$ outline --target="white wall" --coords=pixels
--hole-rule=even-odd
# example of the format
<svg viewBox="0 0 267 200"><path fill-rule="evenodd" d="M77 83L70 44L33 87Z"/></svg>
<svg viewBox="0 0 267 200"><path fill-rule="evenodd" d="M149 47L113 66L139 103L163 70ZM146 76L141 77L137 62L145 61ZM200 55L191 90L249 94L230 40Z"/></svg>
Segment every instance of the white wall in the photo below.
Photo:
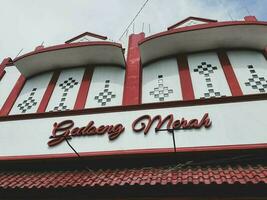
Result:
<svg viewBox="0 0 267 200"><path fill-rule="evenodd" d="M142 103L160 102L169 101L182 100L182 95L181 91L180 80L178 70L178 66L176 58L162 60L152 63L148 65L143 68L142 89Z"/></svg>
<svg viewBox="0 0 267 200"><path fill-rule="evenodd" d="M122 105L123 91L124 82L125 74L125 70L121 68L117 67L109 66L97 66L94 70L91 82L87 99L85 107L87 108L96 107L100 107L113 106Z"/></svg>
<svg viewBox="0 0 267 200"><path fill-rule="evenodd" d="M6 73L5 74L1 80L0 83L0 109L1 109L7 98L15 85L17 81L20 76L20 73L15 66L10 66L5 68Z"/></svg>
<svg viewBox="0 0 267 200"><path fill-rule="evenodd" d="M39 106L44 94L51 79L52 75L52 73L46 73L44 74L35 76L26 80L26 82L23 88L16 101L11 110L10 115L15 114L35 113L37 110Z"/></svg>
<svg viewBox="0 0 267 200"><path fill-rule="evenodd" d="M196 99L201 98L210 98L226 96L231 96L231 93L227 82L222 68L219 61L217 54L212 52L208 52L206 53L202 53L192 54L188 56L188 62L194 91L195 97Z"/></svg>
<svg viewBox="0 0 267 200"><path fill-rule="evenodd" d="M85 70L85 68L77 68L73 69L70 69L62 70L60 74L54 90L47 107L46 111L48 112L69 110L73 109L74 106L77 98L77 96L82 80Z"/></svg>
<svg viewBox="0 0 267 200"><path fill-rule="evenodd" d="M172 113L175 119L180 119L183 117L186 119L200 118L207 112L212 122L211 127L207 129L203 127L199 129L193 129L179 130L175 131L176 144L177 148L188 147L231 145L254 144L260 144L267 143L266 125L267 101L263 101L254 101L235 103L231 103L208 105L203 105L188 107L183 107L143 110L109 113L91 114L76 116L70 116L11 121L4 121L0 122L0 133L5 133L0 135L0 156L29 155L55 154L62 153L74 153L65 141L53 147L48 147L47 143L51 135L54 123L70 119L74 121L75 126L82 127L87 125L89 121L94 120L96 128L102 125L113 125L122 123L126 130L115 140L110 141L107 134L101 135L74 137L70 140L71 145L79 152L94 152L123 150L169 148L173 148L172 136L170 133L164 132L155 133L155 126L153 125L147 134L132 132L132 122L139 117L143 115L151 115L152 117L160 114L163 118Z"/></svg>
<svg viewBox="0 0 267 200"><path fill-rule="evenodd" d="M267 91L267 62L263 54L255 51L229 51L227 53L234 71L239 82L239 84L242 90L243 94L249 94L266 93Z"/></svg>

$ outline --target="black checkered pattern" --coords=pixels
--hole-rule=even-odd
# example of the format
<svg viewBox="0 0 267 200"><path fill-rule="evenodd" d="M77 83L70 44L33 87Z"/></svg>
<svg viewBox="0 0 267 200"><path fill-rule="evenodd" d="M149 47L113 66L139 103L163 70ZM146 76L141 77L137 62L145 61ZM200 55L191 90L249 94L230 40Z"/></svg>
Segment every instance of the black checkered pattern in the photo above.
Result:
<svg viewBox="0 0 267 200"><path fill-rule="evenodd" d="M160 101L164 101L165 99L169 97L169 95L173 93L173 89L170 89L166 86L164 86L163 81L163 75L158 75L158 87L155 87L153 91L149 91L151 92L149 94Z"/></svg>
<svg viewBox="0 0 267 200"><path fill-rule="evenodd" d="M221 94L221 93L214 90L214 87L212 83L212 78L211 80L210 74L214 73L214 71L218 69L217 66L213 66L210 64L205 63L207 62L201 62L201 64L197 66L198 67L194 69L194 72L198 72L200 75L204 75L207 88L208 92L204 93L204 96L199 98L202 98L200 99L211 98L221 97L226 96Z"/></svg>
<svg viewBox="0 0 267 200"><path fill-rule="evenodd" d="M103 92L99 92L99 93L96 97L95 95L95 100L102 106L108 105L107 104L108 102L112 102L110 101L116 97L116 95L111 92L113 91L109 91L110 81L111 80L106 80L105 83Z"/></svg>
<svg viewBox="0 0 267 200"><path fill-rule="evenodd" d="M54 107L52 111L62 111L69 110L65 104L65 103L69 90L73 88L80 83L78 82L74 79L75 78L70 77L69 78L60 84L59 85L60 88L62 88L63 92L59 105Z"/></svg>
<svg viewBox="0 0 267 200"><path fill-rule="evenodd" d="M267 90L267 82L265 78L263 77L259 77L254 68L253 65L249 65L247 66L249 70L252 75L252 78L249 78L247 83L246 81L245 84L245 85L250 87L254 89L259 91L261 93L265 93Z"/></svg>
<svg viewBox="0 0 267 200"><path fill-rule="evenodd" d="M33 97L34 96L37 89L38 88L33 88L31 92L29 97L21 103L17 105L17 106L21 112L22 113L26 113L26 111L31 109L33 107L37 105L37 103Z"/></svg>

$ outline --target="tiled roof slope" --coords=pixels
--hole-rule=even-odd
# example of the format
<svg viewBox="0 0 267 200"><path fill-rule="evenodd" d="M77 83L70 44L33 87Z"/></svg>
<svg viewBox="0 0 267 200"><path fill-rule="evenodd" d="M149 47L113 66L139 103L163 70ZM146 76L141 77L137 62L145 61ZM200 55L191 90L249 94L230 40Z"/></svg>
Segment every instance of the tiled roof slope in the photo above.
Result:
<svg viewBox="0 0 267 200"><path fill-rule="evenodd" d="M0 172L0 189L15 189L22 188L26 189L37 188L61 188L109 186L143 185L157 185L155 184L164 185L169 184L173 185L182 184L255 184L262 183L267 184L267 166L259 165L238 165L234 166L226 165L228 166L202 167L187 167L183 168L173 167L156 167L133 169L98 170L96 171L87 170L65 171L49 171L43 172L27 171L10 171Z"/></svg>

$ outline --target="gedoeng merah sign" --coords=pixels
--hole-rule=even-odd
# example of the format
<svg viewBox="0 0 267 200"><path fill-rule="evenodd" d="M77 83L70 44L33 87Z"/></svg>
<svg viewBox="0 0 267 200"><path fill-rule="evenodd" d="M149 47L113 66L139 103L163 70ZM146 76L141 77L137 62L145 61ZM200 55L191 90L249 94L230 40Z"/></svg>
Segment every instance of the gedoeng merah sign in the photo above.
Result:
<svg viewBox="0 0 267 200"><path fill-rule="evenodd" d="M180 128L174 132L177 148L198 147L252 144L267 144L266 116L267 110L267 100L256 101L207 105L146 110L128 111L108 113L58 117L10 121L0 121L0 157L11 156L30 156L55 155L69 153L73 154L72 150L60 135L72 138L69 142L75 149L78 153L92 153L92 155L110 153L132 152L138 150L173 149L172 135L167 131L156 132L155 128L161 125L159 119L155 119L156 116L161 116L162 124L161 128Z"/></svg>
<svg viewBox="0 0 267 200"><path fill-rule="evenodd" d="M49 146L54 146L61 143L67 139L71 139L71 137L84 136L105 135L107 133L109 140L113 140L117 138L124 132L125 128L123 124L109 125L105 125L95 126L95 121L90 121L86 126L80 127L74 127L74 121L70 120L65 120L59 123L54 123L53 128L51 139L48 143ZM155 123L156 125L155 132L160 129L166 124L166 129L168 130L172 129L176 130L187 129L198 129L202 127L208 128L211 126L211 122L209 118L208 113L205 113L201 120L195 119L188 120L184 118L178 119L179 120L174 120L173 114L170 114L164 118L160 115L153 117L149 115L144 115L140 117L133 121L132 126L132 131L137 132L142 132L146 134L153 131L150 131L151 126Z"/></svg>

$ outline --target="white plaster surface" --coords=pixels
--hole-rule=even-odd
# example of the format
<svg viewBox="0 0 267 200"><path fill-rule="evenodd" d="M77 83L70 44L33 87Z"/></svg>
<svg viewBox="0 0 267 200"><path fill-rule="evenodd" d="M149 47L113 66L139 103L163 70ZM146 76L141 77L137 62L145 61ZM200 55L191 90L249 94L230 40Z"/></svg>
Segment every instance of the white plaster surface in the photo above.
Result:
<svg viewBox="0 0 267 200"><path fill-rule="evenodd" d="M125 70L122 68L111 66L98 66L94 68L94 70L91 82L87 99L85 107L87 108L98 107L102 107L113 106L122 105L123 91L124 82L125 74ZM108 91L104 93L106 94L101 95L100 93L104 92L105 89ZM107 92L111 92L111 94L107 94ZM109 83L106 83L107 80L109 80ZM107 98L102 96L107 95ZM112 97L110 96L113 95ZM106 84L106 88L105 87Z"/></svg>
<svg viewBox="0 0 267 200"><path fill-rule="evenodd" d="M265 88L265 91L261 92L257 89L256 88L254 89L250 86L246 86L245 82L249 82L250 81L248 80L252 78L252 74L248 68L248 65L253 65L255 72L258 76L259 77L263 77L265 80L262 81L261 84L267 84L267 62L263 54L255 51L229 51L227 53L234 71L239 82L239 84L242 90L243 94L250 94L265 93L267 92L267 88ZM258 81L257 77L256 79L255 77L255 81ZM258 88L263 88L259 86Z"/></svg>
<svg viewBox="0 0 267 200"><path fill-rule="evenodd" d="M213 125L208 129L202 127L201 129L181 130L175 131L176 144L177 148L188 147L218 146L225 145L260 144L267 143L266 124L267 100L261 101L256 101L196 106L158 109L150 110L128 111L110 113L94 114L89 114L77 116L70 116L11 121L4 121L0 122L0 156L31 155L56 154L65 153L74 153L65 142L53 147L47 145L55 122L60 122L64 120L72 119L77 127L86 126L89 121L93 120L96 126L105 125L111 125L119 123L124 124L125 130L116 140L110 141L107 135L73 137L70 141L71 145L79 152L94 152L123 150L167 148L173 148L172 136L170 133L164 132L155 133L153 125L147 135L140 133L136 133L132 131L132 122L139 117L146 114L153 116L160 114L163 117L173 113L175 119L180 119L183 117L187 119L197 118L199 119L206 113L208 113Z"/></svg>
<svg viewBox="0 0 267 200"><path fill-rule="evenodd" d="M17 81L20 76L20 73L15 66L10 66L5 68L6 73L5 74L1 80L0 83L0 110L2 107L9 95L15 85Z"/></svg>
<svg viewBox="0 0 267 200"><path fill-rule="evenodd" d="M60 109L62 108L61 106L59 110L69 110L73 109L74 106L77 98L77 96L82 80L85 70L85 68L76 68L72 69L67 69L63 70L60 74L54 90L46 110L47 112L52 111L56 111L55 108L56 106L57 108L62 101L61 98L65 98L65 102L64 100L63 105L68 107L65 109ZM64 84L65 86L64 81L70 80L68 79L71 78L77 82L78 82L78 84L69 89L66 96L63 96L64 91L65 90L61 88L60 84Z"/></svg>
<svg viewBox="0 0 267 200"><path fill-rule="evenodd" d="M175 28L179 28L183 27L197 25L199 24L203 24L207 23L202 21L196 20L190 20L186 22L181 24L182 25L180 25Z"/></svg>
<svg viewBox="0 0 267 200"><path fill-rule="evenodd" d="M26 82L23 88L16 101L11 110L10 115L15 114L19 114L32 113L36 112L39 106L45 92L51 79L52 75L53 74L49 72L44 74L35 76L26 80ZM37 88L35 92L31 91L35 88ZM26 103L30 103L27 107ZM30 96L33 99L29 99ZM31 95L32 92L35 94ZM24 101L28 101L24 103L23 104Z"/></svg>
<svg viewBox="0 0 267 200"><path fill-rule="evenodd" d="M213 89L215 93L216 92L220 92L220 96L231 96L231 93L225 76L222 68L219 61L217 54L213 52L210 52L206 53L202 53L192 54L188 56L188 62L192 81L195 97L196 99L205 97L205 93L209 93L209 89ZM197 69L199 65L201 65L202 62L206 62L206 64L211 64L213 68L215 66L218 68L215 70L213 70L213 73L209 73L209 76L205 76L204 74L199 74L199 72L194 72L194 69ZM208 77L212 80L209 82L205 81ZM208 87L207 85L208 83L212 83L212 87Z"/></svg>
<svg viewBox="0 0 267 200"><path fill-rule="evenodd" d="M180 83L180 79L178 71L178 67L176 58L172 58L170 59L166 59L155 62L148 65L143 68L142 89L142 103L160 102L169 101L182 100L182 96ZM157 89L161 90L163 93L167 93L169 94L165 96L163 100L155 96L159 93ZM158 79L159 74L163 76L162 81ZM162 88L159 84L163 84L163 90ZM168 91L172 89L172 92ZM160 96L163 94L159 94Z"/></svg>

